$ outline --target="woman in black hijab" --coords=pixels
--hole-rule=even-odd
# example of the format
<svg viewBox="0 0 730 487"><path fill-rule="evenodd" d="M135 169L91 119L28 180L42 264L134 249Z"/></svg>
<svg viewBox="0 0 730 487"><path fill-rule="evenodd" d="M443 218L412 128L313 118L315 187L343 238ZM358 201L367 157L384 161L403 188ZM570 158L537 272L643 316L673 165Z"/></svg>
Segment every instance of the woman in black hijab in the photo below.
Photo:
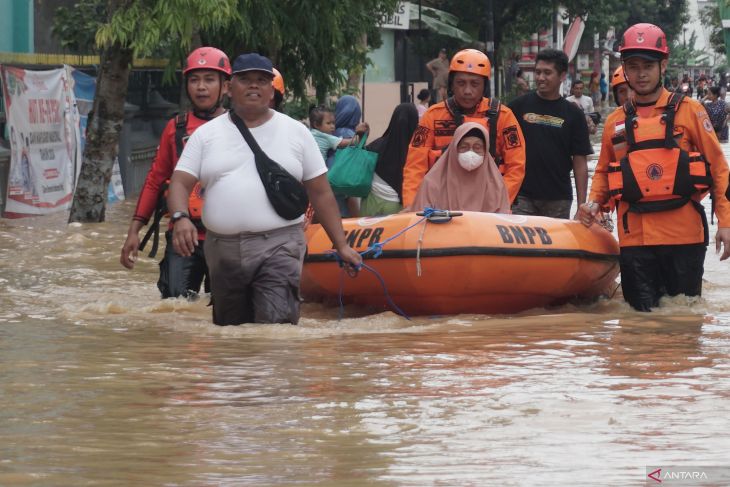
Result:
<svg viewBox="0 0 730 487"><path fill-rule="evenodd" d="M402 208L402 192L403 170L410 140L418 124L418 110L412 103L402 103L395 108L388 126L383 136L368 144L366 148L379 154L370 194L362 200L360 216L377 216L398 213Z"/></svg>

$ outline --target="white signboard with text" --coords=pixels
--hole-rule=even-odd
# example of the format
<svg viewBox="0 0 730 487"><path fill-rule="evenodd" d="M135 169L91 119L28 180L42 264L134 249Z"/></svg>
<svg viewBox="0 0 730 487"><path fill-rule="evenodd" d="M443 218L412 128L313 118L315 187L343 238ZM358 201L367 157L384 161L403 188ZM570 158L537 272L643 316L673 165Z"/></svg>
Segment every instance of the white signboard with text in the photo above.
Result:
<svg viewBox="0 0 730 487"><path fill-rule="evenodd" d="M409 29L410 17L410 2L399 2L394 13L382 16L380 27L386 29L394 29L405 30Z"/></svg>

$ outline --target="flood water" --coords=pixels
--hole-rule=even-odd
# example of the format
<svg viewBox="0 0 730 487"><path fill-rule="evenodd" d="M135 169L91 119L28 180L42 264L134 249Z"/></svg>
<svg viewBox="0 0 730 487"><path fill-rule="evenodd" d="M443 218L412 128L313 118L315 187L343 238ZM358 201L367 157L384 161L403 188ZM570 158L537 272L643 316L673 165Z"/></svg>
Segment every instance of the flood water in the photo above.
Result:
<svg viewBox="0 0 730 487"><path fill-rule="evenodd" d="M122 269L117 260L135 202L126 202L109 207L106 223L68 227L63 214L0 223L0 486L130 485L171 486L249 486L300 485L339 486L644 485L647 465L700 465L730 467L727 411L730 405L730 269L708 250L703 299L672 298L651 314L634 313L619 297L589 305L532 310L515 316L464 315L405 319L389 312L363 316L363 310L346 308L344 320L337 321L338 310L306 303L300 326L260 325L221 328L212 325L207 301L159 300L156 260L141 258L133 272Z"/></svg>

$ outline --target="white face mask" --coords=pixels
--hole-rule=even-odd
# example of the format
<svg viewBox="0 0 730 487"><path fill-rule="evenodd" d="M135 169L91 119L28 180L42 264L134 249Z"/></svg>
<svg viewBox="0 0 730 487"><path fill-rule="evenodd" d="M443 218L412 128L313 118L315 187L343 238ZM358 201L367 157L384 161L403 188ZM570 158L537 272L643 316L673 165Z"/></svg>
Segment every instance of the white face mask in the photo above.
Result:
<svg viewBox="0 0 730 487"><path fill-rule="evenodd" d="M458 161L461 166L467 171L472 171L476 169L483 164L484 160L484 156L476 153L470 150L466 152L458 154Z"/></svg>

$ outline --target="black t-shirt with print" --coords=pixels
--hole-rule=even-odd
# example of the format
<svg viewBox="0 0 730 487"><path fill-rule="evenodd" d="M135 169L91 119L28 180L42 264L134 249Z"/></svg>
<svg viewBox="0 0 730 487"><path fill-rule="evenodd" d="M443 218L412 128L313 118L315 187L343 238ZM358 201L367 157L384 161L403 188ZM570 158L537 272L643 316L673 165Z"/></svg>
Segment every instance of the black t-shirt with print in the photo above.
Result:
<svg viewBox="0 0 730 487"><path fill-rule="evenodd" d="M573 193L571 181L572 163L572 155L588 155L593 153L585 117L580 108L562 98L555 100L546 100L540 97L533 91L511 101L508 106L514 113L522 129L526 143L526 174L519 193L532 199L557 200L573 200Z"/></svg>

